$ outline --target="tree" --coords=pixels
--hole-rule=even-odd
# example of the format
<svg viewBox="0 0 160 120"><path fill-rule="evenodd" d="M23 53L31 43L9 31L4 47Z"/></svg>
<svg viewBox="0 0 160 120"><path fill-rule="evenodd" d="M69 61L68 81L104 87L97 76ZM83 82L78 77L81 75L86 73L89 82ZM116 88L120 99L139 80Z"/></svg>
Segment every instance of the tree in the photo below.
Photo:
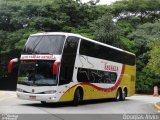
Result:
<svg viewBox="0 0 160 120"><path fill-rule="evenodd" d="M95 21L93 25L92 26L92 30L94 31L94 35L95 35L97 40L101 42L116 46L116 45L118 42L118 30L113 20L111 19L113 19L112 15L108 14L103 15L102 17Z"/></svg>
<svg viewBox="0 0 160 120"><path fill-rule="evenodd" d="M6 49L8 45L7 42L8 44L8 33L5 31L0 30L0 54L6 51Z"/></svg>
<svg viewBox="0 0 160 120"><path fill-rule="evenodd" d="M138 26L138 28L133 32L129 35L128 34L128 38L135 42L135 52L137 56L137 80L136 85L137 83L137 88L146 88L151 89L152 86L153 88L153 83L154 85L156 81L157 83L160 78L156 73L156 67L154 66L158 65L158 59L157 57L158 53L158 49L159 45L157 41L157 39L160 40L160 23L158 22L154 23L146 23L142 25ZM156 44L157 44L157 47L153 45Z"/></svg>
<svg viewBox="0 0 160 120"><path fill-rule="evenodd" d="M111 6L112 15L113 13L118 19L122 19L127 18L131 16L139 17L141 21L139 22L143 23L150 22L154 22L158 20L159 20L160 16L159 15L159 11L160 1L158 0L119 0L121 1L117 1L112 5Z"/></svg>
<svg viewBox="0 0 160 120"><path fill-rule="evenodd" d="M160 22L155 22L157 23L146 23L142 25L138 26L138 28L133 32L129 35L128 34L128 38L136 42L135 43L135 44L137 48L137 52L135 53L139 56L142 55L142 54L147 52L149 49L147 45L147 43L155 39L160 38Z"/></svg>
<svg viewBox="0 0 160 120"><path fill-rule="evenodd" d="M101 1L99 0L90 0L88 3L91 5L95 5Z"/></svg>
<svg viewBox="0 0 160 120"><path fill-rule="evenodd" d="M152 72L156 73L155 74L160 76L160 49L159 51L160 45L160 36L159 38L149 43L148 45L151 49L149 53L150 58L147 66L152 70Z"/></svg>

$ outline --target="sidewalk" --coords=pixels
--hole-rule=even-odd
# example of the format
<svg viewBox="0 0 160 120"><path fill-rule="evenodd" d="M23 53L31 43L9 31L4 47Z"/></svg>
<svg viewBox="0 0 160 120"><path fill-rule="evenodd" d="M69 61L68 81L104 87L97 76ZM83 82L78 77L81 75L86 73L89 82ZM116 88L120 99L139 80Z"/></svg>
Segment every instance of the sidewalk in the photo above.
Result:
<svg viewBox="0 0 160 120"><path fill-rule="evenodd" d="M160 111L160 99L159 102L154 103L154 107L159 111ZM140 94L135 94L135 96L143 96L141 95L146 96L153 96L154 97L153 95ZM160 96L158 96L154 98L158 99L156 98L160 98Z"/></svg>
<svg viewBox="0 0 160 120"><path fill-rule="evenodd" d="M10 95L15 94L16 94L16 91L3 90L0 90L0 97L6 94Z"/></svg>

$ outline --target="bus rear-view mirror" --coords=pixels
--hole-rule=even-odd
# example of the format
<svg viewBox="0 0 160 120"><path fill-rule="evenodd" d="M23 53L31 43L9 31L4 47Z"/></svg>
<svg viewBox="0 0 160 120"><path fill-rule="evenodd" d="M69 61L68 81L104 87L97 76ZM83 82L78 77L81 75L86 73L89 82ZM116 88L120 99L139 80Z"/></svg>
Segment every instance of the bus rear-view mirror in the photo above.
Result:
<svg viewBox="0 0 160 120"><path fill-rule="evenodd" d="M8 72L10 75L13 71L13 68L16 62L17 64L18 62L18 58L15 58L11 60L10 61L8 65Z"/></svg>
<svg viewBox="0 0 160 120"><path fill-rule="evenodd" d="M58 73L60 62L54 62L53 65L53 75L57 75Z"/></svg>

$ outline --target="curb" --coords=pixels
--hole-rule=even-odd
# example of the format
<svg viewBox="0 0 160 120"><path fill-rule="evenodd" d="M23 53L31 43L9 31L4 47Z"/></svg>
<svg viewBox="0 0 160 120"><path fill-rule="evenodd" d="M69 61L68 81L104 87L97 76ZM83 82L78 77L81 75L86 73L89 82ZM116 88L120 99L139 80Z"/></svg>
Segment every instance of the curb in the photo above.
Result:
<svg viewBox="0 0 160 120"><path fill-rule="evenodd" d="M134 96L143 96L141 95L146 96L154 96L150 94L134 94Z"/></svg>
<svg viewBox="0 0 160 120"><path fill-rule="evenodd" d="M154 107L158 110L160 110L160 103L154 103Z"/></svg>

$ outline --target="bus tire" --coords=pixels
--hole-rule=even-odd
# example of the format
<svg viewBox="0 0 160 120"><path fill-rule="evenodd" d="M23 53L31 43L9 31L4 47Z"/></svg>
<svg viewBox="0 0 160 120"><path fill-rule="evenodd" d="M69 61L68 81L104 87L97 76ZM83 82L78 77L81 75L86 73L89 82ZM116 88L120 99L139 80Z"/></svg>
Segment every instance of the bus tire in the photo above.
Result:
<svg viewBox="0 0 160 120"><path fill-rule="evenodd" d="M124 88L124 93L126 98L128 96L128 92L127 88Z"/></svg>
<svg viewBox="0 0 160 120"><path fill-rule="evenodd" d="M82 101L81 96L80 89L76 89L75 93L74 94L73 104L74 106L78 106L81 101Z"/></svg>
<svg viewBox="0 0 160 120"><path fill-rule="evenodd" d="M41 101L41 104L45 104L44 105L48 103L45 101Z"/></svg>
<svg viewBox="0 0 160 120"><path fill-rule="evenodd" d="M125 100L127 96L127 89L126 87L123 91L122 98L122 100Z"/></svg>
<svg viewBox="0 0 160 120"><path fill-rule="evenodd" d="M117 101L121 101L122 99L122 90L120 88L117 90L116 99Z"/></svg>
<svg viewBox="0 0 160 120"><path fill-rule="evenodd" d="M124 101L125 99L125 91L122 92L122 97L121 101Z"/></svg>

